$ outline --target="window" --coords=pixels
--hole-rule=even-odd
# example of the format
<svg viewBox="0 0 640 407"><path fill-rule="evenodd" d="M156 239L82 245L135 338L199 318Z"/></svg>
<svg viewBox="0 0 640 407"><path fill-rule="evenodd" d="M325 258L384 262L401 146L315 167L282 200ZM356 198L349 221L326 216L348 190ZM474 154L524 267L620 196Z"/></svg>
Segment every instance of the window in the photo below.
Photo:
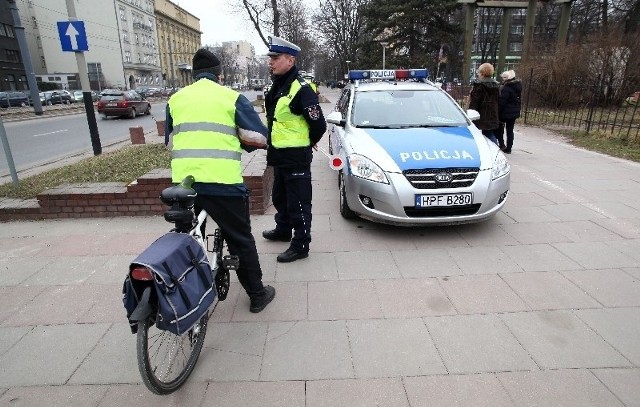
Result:
<svg viewBox="0 0 640 407"><path fill-rule="evenodd" d="M39 36L37 36L36 39L37 46L38 48L42 48L42 44L41 37Z"/></svg>
<svg viewBox="0 0 640 407"><path fill-rule="evenodd" d="M139 36L136 32L135 37L135 44L138 45L139 43Z"/></svg>
<svg viewBox="0 0 640 407"><path fill-rule="evenodd" d="M7 36L6 27L4 24L0 24L0 36Z"/></svg>
<svg viewBox="0 0 640 407"><path fill-rule="evenodd" d="M125 51L125 62L129 62L130 64L131 60L131 52L129 51Z"/></svg>
<svg viewBox="0 0 640 407"><path fill-rule="evenodd" d="M7 81L11 90L14 91L17 89L15 75L11 74L8 74L6 78Z"/></svg>
<svg viewBox="0 0 640 407"><path fill-rule="evenodd" d="M124 30L122 32L122 38L123 42L128 43L129 43L129 36L128 31Z"/></svg>
<svg viewBox="0 0 640 407"><path fill-rule="evenodd" d="M11 25L3 24L4 27L6 31L6 36L12 38L16 37L15 36L13 28Z"/></svg>
<svg viewBox="0 0 640 407"><path fill-rule="evenodd" d="M20 51L7 49L6 52L6 60L13 62L19 62L21 61L19 52Z"/></svg>
<svg viewBox="0 0 640 407"><path fill-rule="evenodd" d="M45 69L46 69L46 61L44 56L42 56L40 57L41 61L41 67Z"/></svg>
<svg viewBox="0 0 640 407"><path fill-rule="evenodd" d="M511 34L517 34L522 35L524 31L524 27L521 25L513 25L511 28Z"/></svg>
<svg viewBox="0 0 640 407"><path fill-rule="evenodd" d="M521 52L522 50L522 43L518 42L513 42L509 44L509 51L516 52Z"/></svg>
<svg viewBox="0 0 640 407"><path fill-rule="evenodd" d="M126 15L126 11L124 7L122 6L119 7L119 11L120 19L123 21L127 21Z"/></svg>
<svg viewBox="0 0 640 407"><path fill-rule="evenodd" d="M37 28L38 27L37 20L35 16L32 16L32 20L33 28Z"/></svg>

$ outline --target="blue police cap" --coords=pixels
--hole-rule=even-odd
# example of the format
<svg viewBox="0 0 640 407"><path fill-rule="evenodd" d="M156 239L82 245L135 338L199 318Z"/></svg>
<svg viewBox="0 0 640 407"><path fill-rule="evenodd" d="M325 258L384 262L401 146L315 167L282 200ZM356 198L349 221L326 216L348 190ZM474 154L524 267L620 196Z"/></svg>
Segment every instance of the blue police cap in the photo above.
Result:
<svg viewBox="0 0 640 407"><path fill-rule="evenodd" d="M276 56L280 54L288 54L293 56L297 56L301 49L301 48L294 44L288 41L278 37L273 36L269 36L269 52L266 54L269 56Z"/></svg>

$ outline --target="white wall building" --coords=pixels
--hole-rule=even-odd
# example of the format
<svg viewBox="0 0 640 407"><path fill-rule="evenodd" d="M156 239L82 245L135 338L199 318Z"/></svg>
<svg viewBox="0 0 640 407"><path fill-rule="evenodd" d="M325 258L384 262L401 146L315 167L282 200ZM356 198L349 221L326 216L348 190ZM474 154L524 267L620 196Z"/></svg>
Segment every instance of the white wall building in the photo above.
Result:
<svg viewBox="0 0 640 407"><path fill-rule="evenodd" d="M80 84L69 80L79 72L74 52L62 52L57 26L57 21L69 21L65 0L17 0L20 17L24 27L32 63L36 76L45 81L57 82L64 86L80 88ZM84 53L88 67L92 90L109 87L125 87L126 85L114 0L86 0L75 2L77 19L84 21L89 50Z"/></svg>

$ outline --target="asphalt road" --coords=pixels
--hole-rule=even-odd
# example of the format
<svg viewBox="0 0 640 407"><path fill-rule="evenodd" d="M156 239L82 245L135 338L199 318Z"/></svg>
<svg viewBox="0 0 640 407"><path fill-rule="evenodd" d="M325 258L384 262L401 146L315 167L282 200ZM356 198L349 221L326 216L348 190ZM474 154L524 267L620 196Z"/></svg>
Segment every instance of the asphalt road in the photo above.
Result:
<svg viewBox="0 0 640 407"><path fill-rule="evenodd" d="M40 118L6 123L4 124L15 167L18 172L80 154L93 151L86 114L83 110L80 114ZM156 133L156 125L155 120L164 120L165 114L166 101L156 103L152 103L151 116L139 116L135 119L121 118L111 118L104 120L96 113L96 117L101 143L103 147L129 139L129 128L142 126L146 133ZM6 153L0 147L0 176L5 176L9 174L9 168ZM242 93L252 101L256 99L257 91L247 91Z"/></svg>

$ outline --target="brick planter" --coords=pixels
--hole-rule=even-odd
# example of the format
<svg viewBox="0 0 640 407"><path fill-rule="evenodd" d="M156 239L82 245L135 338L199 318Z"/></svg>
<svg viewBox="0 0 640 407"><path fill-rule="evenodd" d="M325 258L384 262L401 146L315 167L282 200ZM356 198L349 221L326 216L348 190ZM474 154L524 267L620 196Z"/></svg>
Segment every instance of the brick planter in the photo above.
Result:
<svg viewBox="0 0 640 407"><path fill-rule="evenodd" d="M45 219L46 218L77 218L162 215L167 208L159 199L160 192L165 188L172 185L170 169L156 169L140 177L129 185L124 185L117 183L99 183L65 184L45 191L38 195L36 199L22 200L0 198L0 221ZM270 195L273 182L273 167L266 167L266 152L262 150L243 155L243 175L245 183L250 190L250 214L264 214L270 202Z"/></svg>

